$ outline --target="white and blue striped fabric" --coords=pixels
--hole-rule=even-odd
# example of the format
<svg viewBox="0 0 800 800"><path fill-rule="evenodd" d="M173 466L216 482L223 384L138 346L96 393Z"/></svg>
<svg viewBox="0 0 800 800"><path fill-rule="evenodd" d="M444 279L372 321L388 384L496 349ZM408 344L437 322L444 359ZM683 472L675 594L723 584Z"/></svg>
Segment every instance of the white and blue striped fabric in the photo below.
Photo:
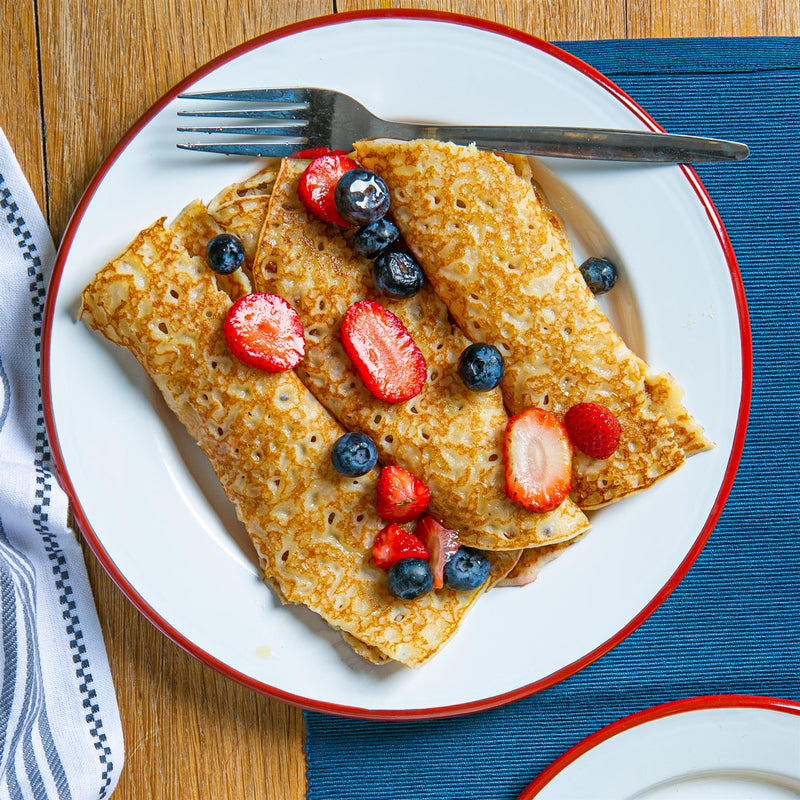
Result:
<svg viewBox="0 0 800 800"><path fill-rule="evenodd" d="M46 287L55 254L50 233L7 140L0 129L0 609L3 617L0 643L0 800L86 800L109 797L116 785L123 761L123 740L115 694L102 637L79 543L67 524L67 498L56 482L45 432L39 376L41 331Z"/></svg>

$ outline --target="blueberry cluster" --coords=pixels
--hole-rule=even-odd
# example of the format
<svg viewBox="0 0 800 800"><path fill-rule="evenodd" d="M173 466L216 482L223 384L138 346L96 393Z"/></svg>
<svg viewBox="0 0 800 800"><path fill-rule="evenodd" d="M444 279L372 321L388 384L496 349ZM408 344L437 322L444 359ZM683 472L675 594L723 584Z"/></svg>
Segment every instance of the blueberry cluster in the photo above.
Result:
<svg viewBox="0 0 800 800"><path fill-rule="evenodd" d="M462 545L444 565L443 580L446 588L456 591L471 591L482 585L489 576L490 564L488 557L484 553ZM393 596L403 600L415 599L431 591L434 581L432 569L428 561L417 558L406 558L398 561L389 568L387 575L387 589Z"/></svg>
<svg viewBox="0 0 800 800"><path fill-rule="evenodd" d="M370 170L359 168L348 171L339 179L334 192L334 199L338 213L347 221L358 226L353 242L354 249L363 256L374 259L373 272L374 285L380 293L392 299L405 299L417 295L423 284L423 272L415 258L398 247L400 236L397 226L386 217L390 203L389 189L381 177Z"/></svg>

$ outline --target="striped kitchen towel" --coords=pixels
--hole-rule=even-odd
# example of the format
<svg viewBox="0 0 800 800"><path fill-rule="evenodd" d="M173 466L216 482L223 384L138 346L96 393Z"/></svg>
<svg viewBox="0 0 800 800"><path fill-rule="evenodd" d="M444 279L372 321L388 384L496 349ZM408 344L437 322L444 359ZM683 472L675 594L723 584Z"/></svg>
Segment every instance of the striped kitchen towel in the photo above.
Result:
<svg viewBox="0 0 800 800"><path fill-rule="evenodd" d="M2 612L2 638L0 642L0 798L84 800L108 797L116 785L123 759L123 741L118 709L107 658L80 546L67 524L67 498L56 482L45 433L39 377L40 336L46 286L55 255L50 233L7 140L0 129L0 608Z"/></svg>

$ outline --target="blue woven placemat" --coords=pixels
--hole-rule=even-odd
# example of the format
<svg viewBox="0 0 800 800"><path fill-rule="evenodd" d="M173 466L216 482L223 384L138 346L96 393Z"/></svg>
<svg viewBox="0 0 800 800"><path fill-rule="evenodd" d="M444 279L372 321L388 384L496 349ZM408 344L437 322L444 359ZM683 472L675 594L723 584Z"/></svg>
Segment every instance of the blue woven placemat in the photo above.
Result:
<svg viewBox="0 0 800 800"><path fill-rule="evenodd" d="M501 708L449 720L398 723L347 720L306 712L309 800L390 800L454 799L511 800L558 755L604 725L654 704L701 694L742 693L800 699L800 504L798 500L800 413L800 39L773 39L650 40L568 43L562 47L603 72L669 130L742 140L751 146L752 157L737 166L699 166L697 170L723 220L737 254L749 304L753 337L754 385L750 422L741 466L725 510L705 549L678 588L636 632L598 661L550 690Z"/></svg>

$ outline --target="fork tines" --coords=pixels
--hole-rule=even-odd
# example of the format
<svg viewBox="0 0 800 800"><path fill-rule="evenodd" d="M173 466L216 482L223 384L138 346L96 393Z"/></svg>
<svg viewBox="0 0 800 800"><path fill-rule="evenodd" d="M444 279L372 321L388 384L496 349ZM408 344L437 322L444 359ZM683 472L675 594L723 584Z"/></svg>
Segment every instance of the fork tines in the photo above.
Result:
<svg viewBox="0 0 800 800"><path fill-rule="evenodd" d="M297 114L308 110L309 106L306 89L258 89L181 93L178 98L193 100L234 101L260 104L258 108L228 107L202 111L178 110L179 117L197 117L222 119L237 118L269 121L271 125L178 126L177 131L195 133L260 136L259 144L240 142L223 142L212 144L186 143L177 144L179 148L226 154L254 156L262 154L266 146L272 155L279 156L290 155L308 143L308 138L301 135L304 127L309 123Z"/></svg>

